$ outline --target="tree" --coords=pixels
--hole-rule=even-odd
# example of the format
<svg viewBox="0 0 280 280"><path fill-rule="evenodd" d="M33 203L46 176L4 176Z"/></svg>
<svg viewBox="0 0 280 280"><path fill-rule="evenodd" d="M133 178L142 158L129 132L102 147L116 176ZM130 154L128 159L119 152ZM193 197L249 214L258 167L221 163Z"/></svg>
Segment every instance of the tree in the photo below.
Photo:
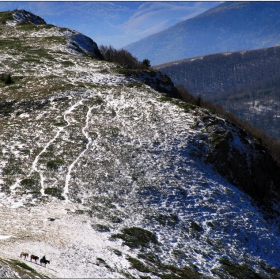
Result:
<svg viewBox="0 0 280 280"><path fill-rule="evenodd" d="M150 62L150 60L149 59L145 59L142 61L142 65L146 68L147 68L151 67Z"/></svg>
<svg viewBox="0 0 280 280"><path fill-rule="evenodd" d="M148 59L144 59L143 62L141 62L129 52L128 51L123 49L117 50L114 47L101 45L99 48L104 60L112 62L115 62L121 65L126 68L131 69L146 69L150 67L150 62Z"/></svg>
<svg viewBox="0 0 280 280"><path fill-rule="evenodd" d="M5 80L5 84L12 84L13 82L12 77L11 79L11 74L9 73Z"/></svg>
<svg viewBox="0 0 280 280"><path fill-rule="evenodd" d="M196 104L197 106L201 106L202 99L201 94L199 94L196 99Z"/></svg>

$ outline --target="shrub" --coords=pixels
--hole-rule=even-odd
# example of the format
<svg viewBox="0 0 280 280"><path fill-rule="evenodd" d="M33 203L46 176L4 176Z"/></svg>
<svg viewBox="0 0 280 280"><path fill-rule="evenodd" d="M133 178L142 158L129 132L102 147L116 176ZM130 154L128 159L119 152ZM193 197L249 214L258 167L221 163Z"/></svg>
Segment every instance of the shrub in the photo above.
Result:
<svg viewBox="0 0 280 280"><path fill-rule="evenodd" d="M2 82L3 82L8 85L13 83L13 80L10 73L9 74L3 73L2 75L1 73L1 78L0 78Z"/></svg>
<svg viewBox="0 0 280 280"><path fill-rule="evenodd" d="M134 268L141 272L147 273L151 272L150 268L146 266L143 262L139 261L139 260L129 256L128 255L127 259L130 263L132 267L133 268Z"/></svg>
<svg viewBox="0 0 280 280"><path fill-rule="evenodd" d="M196 99L193 95L189 93L187 89L182 85L179 85L177 88L181 96L184 101L194 105L196 105Z"/></svg>
<svg viewBox="0 0 280 280"><path fill-rule="evenodd" d="M92 225L92 228L98 231L102 232L106 232L110 231L109 227L105 225L99 224L94 224L96 225Z"/></svg>
<svg viewBox="0 0 280 280"><path fill-rule="evenodd" d="M64 163L63 161L59 159L55 159L55 160L48 161L47 164L47 168L49 169L56 170Z"/></svg>
<svg viewBox="0 0 280 280"><path fill-rule="evenodd" d="M252 270L248 265L244 264L238 264L226 258L221 258L219 261L226 272L231 276L235 278L252 279L260 279L262 278L261 275L260 275Z"/></svg>
<svg viewBox="0 0 280 280"><path fill-rule="evenodd" d="M35 180L31 178L26 178L28 179L24 179L21 181L21 185L24 186L31 187L36 185L36 181Z"/></svg>
<svg viewBox="0 0 280 280"><path fill-rule="evenodd" d="M55 188L46 188L44 192L46 193L44 194L50 195L56 197L61 200L62 200L66 199L62 196L62 191L60 189L53 187Z"/></svg>
<svg viewBox="0 0 280 280"><path fill-rule="evenodd" d="M122 252L116 249L112 249L113 253L114 253L118 256L122 256Z"/></svg>
<svg viewBox="0 0 280 280"><path fill-rule="evenodd" d="M18 261L14 261L15 265L19 266L23 268L32 272L37 272L32 268L30 267L26 264L22 262Z"/></svg>
<svg viewBox="0 0 280 280"><path fill-rule="evenodd" d="M140 246L144 247L148 246L150 242L157 244L158 242L155 234L147 230L140 228L136 227L133 227L129 228L125 228L121 230L122 234L114 234L110 237L115 238L120 238L124 240L124 244L132 248L136 248Z"/></svg>
<svg viewBox="0 0 280 280"><path fill-rule="evenodd" d="M158 256L150 252L146 253L136 255L140 258L145 259L145 260L150 262L156 265L160 263L160 260Z"/></svg>
<svg viewBox="0 0 280 280"><path fill-rule="evenodd" d="M200 94L199 94L196 99L196 104L197 106L201 106L202 98Z"/></svg>
<svg viewBox="0 0 280 280"><path fill-rule="evenodd" d="M167 213L169 214L164 215L166 214L160 214L155 218L161 225L166 226L175 226L179 221L179 219L177 215L172 213Z"/></svg>
<svg viewBox="0 0 280 280"><path fill-rule="evenodd" d="M193 230L200 232L203 231L203 228L195 222L191 221L190 226Z"/></svg>

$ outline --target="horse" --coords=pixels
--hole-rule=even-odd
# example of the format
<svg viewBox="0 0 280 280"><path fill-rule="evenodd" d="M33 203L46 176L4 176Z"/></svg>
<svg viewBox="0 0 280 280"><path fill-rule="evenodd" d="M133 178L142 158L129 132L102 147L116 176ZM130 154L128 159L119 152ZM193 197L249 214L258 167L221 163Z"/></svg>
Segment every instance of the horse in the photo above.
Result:
<svg viewBox="0 0 280 280"><path fill-rule="evenodd" d="M28 253L21 252L20 257L20 258L24 257L25 260L29 255Z"/></svg>
<svg viewBox="0 0 280 280"><path fill-rule="evenodd" d="M40 259L40 263L42 266L42 263L45 264L45 268L47 263L50 264L50 261L45 258L45 256L44 256Z"/></svg>
<svg viewBox="0 0 280 280"><path fill-rule="evenodd" d="M32 255L31 254L30 259L31 263L33 259L37 264L37 260L40 258L38 256Z"/></svg>

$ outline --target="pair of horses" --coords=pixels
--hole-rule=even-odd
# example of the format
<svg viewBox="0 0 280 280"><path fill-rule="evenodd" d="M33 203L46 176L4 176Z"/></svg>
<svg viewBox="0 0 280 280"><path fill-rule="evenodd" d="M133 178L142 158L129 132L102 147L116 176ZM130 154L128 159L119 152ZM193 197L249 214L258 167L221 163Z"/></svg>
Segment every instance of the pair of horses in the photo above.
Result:
<svg viewBox="0 0 280 280"><path fill-rule="evenodd" d="M46 264L50 264L50 261L45 258L45 256L43 256L40 260L40 265L44 264L45 268L46 266ZM34 255L31 255L30 258L31 263L33 259L34 260L36 264L39 259L39 257ZM21 259L23 256L25 260L29 255L30 254L22 252L20 255Z"/></svg>

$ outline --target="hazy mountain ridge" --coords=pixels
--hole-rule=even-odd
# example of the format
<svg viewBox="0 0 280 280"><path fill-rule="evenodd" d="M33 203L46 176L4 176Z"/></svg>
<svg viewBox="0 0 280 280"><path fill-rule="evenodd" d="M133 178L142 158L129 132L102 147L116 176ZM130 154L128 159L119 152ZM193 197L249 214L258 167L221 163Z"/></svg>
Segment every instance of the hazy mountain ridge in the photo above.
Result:
<svg viewBox="0 0 280 280"><path fill-rule="evenodd" d="M170 76L176 85L182 84L192 93L196 95L201 94L202 97L212 102L219 103L227 109L246 121L262 129L272 137L280 139L279 128L280 121L278 107L280 102L279 97L280 72L279 68L280 58L280 47L277 46L269 48L247 51L217 54L193 58L172 62L154 67Z"/></svg>
<svg viewBox="0 0 280 280"><path fill-rule="evenodd" d="M280 25L280 21L278 16L280 7L279 3L275 2L256 2L225 2L195 17L179 23L169 28L124 47L126 49L141 60L147 57L151 57L151 65L157 65L178 60L215 53L247 50L270 47L279 45L280 41L279 33Z"/></svg>
<svg viewBox="0 0 280 280"><path fill-rule="evenodd" d="M173 84L164 76L154 71L128 74L126 70L114 64L99 60L83 51L72 52L66 35L76 32L48 25L1 25L0 61L4 74L11 73L12 84L5 79L0 83L1 105L1 182L0 204L1 210L1 234L0 239L1 257L5 260L18 260L21 251L47 257L52 262L45 268L25 260L20 260L40 273L53 278L119 278L124 277L181 278L279 277L279 243L278 196L279 188L276 171L266 192L270 196L264 203L270 206L270 218L262 211L253 199L242 191L242 186L234 186L218 173L219 163L211 165L205 158L215 156L223 160L219 155L219 147L228 143L230 151L246 151L253 156L253 160L240 156L241 164L244 159L251 173L258 157L267 156L267 152L245 132L233 126L224 117L168 96ZM164 93L155 90L145 83L160 87ZM11 271L3 275L16 275L11 264ZM31 269L21 264L22 272ZM245 174L253 179L253 174Z"/></svg>
<svg viewBox="0 0 280 280"><path fill-rule="evenodd" d="M160 70L170 76L176 85L183 84L192 92L196 94L201 94L209 99L216 93L227 92L233 89L237 92L239 87L252 87L261 81L269 78L273 79L274 76L279 75L280 71L278 66L280 61L280 47L276 46L274 47L249 51L233 52L229 52L192 58L171 62L153 67Z"/></svg>

